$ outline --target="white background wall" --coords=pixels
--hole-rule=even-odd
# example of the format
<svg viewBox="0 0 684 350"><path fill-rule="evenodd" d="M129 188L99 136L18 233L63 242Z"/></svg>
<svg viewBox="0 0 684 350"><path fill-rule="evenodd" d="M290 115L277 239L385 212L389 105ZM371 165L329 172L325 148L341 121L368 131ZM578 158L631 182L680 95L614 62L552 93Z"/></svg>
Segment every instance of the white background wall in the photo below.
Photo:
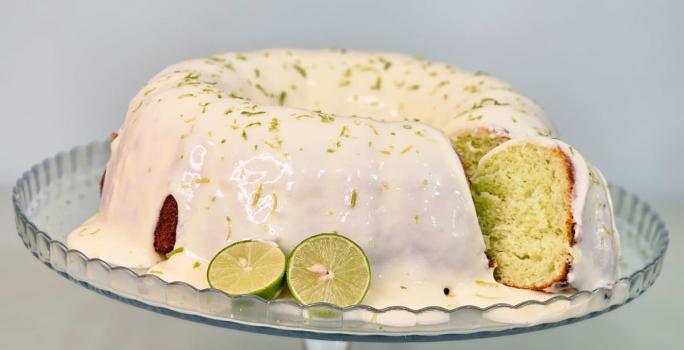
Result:
<svg viewBox="0 0 684 350"><path fill-rule="evenodd" d="M163 67L178 60L220 52L281 46L304 47L337 47L399 51L422 54L425 58L453 63L472 70L484 70L511 82L545 108L566 140L574 145L591 161L603 169L609 179L651 199L680 201L684 196L684 148L680 135L684 132L684 114L680 106L684 96L684 1L482 1L459 4L455 2L401 1L210 1L195 5L193 1L76 1L44 2L0 1L0 184L10 185L23 170L55 152L105 137L120 126L128 101L145 81Z"/></svg>

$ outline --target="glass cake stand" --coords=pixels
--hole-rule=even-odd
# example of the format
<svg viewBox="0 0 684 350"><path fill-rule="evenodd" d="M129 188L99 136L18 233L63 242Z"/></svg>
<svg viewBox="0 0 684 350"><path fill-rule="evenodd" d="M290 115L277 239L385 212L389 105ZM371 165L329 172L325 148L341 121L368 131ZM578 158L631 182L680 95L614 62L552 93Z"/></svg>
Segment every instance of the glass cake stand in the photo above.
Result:
<svg viewBox="0 0 684 350"><path fill-rule="evenodd" d="M18 233L28 250L48 267L64 277L86 288L116 300L162 314L215 326L266 334L305 338L308 348L345 348L347 341L412 342L457 340L518 334L569 324L596 316L624 305L639 296L654 283L661 270L669 239L665 224L649 205L617 186L610 186L622 242L622 277L611 286L590 291L581 291L569 296L555 296L543 302L530 300L516 305L495 304L488 307L464 306L453 309L430 307L417 310L399 306L378 309L364 305L341 308L322 303L304 306L292 300L267 301L255 296L231 297L216 289L199 290L183 282L166 283L156 276L109 264L99 259L90 259L80 252L68 249L63 242L68 233L97 210L99 198L99 180L109 156L109 141L92 143L52 157L33 167L18 180L12 193Z"/></svg>

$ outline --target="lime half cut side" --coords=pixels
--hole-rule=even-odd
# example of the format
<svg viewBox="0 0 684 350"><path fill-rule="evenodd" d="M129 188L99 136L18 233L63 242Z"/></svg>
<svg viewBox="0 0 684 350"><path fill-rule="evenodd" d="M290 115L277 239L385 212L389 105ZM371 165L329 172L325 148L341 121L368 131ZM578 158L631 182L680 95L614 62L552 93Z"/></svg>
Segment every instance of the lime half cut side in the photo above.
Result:
<svg viewBox="0 0 684 350"><path fill-rule="evenodd" d="M371 276L370 264L364 252L357 244L345 237L335 233L323 233L309 238L303 241L293 249L289 256L286 273L287 285L294 298L303 304L310 304L318 302L326 302L342 307L361 303L369 288Z"/></svg>
<svg viewBox="0 0 684 350"><path fill-rule="evenodd" d="M210 286L221 290L232 296L247 294L256 295L268 300L276 296L281 288L286 266L286 256L278 246L271 242L247 240L234 243L221 250L210 262L207 272L207 278Z"/></svg>

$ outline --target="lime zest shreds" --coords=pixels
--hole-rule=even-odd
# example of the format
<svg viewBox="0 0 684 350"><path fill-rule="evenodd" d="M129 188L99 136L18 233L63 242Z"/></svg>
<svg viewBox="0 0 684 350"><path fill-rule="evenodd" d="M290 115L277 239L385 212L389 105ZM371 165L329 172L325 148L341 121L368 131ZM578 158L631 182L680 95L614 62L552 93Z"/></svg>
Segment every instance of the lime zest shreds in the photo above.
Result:
<svg viewBox="0 0 684 350"><path fill-rule="evenodd" d="M348 126L346 125L344 125L341 130L339 136L340 137L342 137L349 138L350 136L348 132Z"/></svg>
<svg viewBox="0 0 684 350"><path fill-rule="evenodd" d="M257 205L262 193L263 189L263 184L259 184L258 188L256 190L253 195L251 205L253 207Z"/></svg>
<svg viewBox="0 0 684 350"><path fill-rule="evenodd" d="M267 112L263 111L241 111L241 113L240 114L248 116L252 116L264 114Z"/></svg>
<svg viewBox="0 0 684 350"><path fill-rule="evenodd" d="M357 191L354 189L351 194L350 203L350 208L355 208L357 201Z"/></svg>
<svg viewBox="0 0 684 350"><path fill-rule="evenodd" d="M464 91L471 93L477 93L479 91L477 86L475 85L468 85L463 88Z"/></svg>
<svg viewBox="0 0 684 350"><path fill-rule="evenodd" d="M169 252L165 254L166 258L169 258L176 254L184 252L184 247L178 247Z"/></svg>
<svg viewBox="0 0 684 350"><path fill-rule="evenodd" d="M475 295L477 297L485 299L500 299L503 297L497 296L490 296L479 293L476 292Z"/></svg>
<svg viewBox="0 0 684 350"><path fill-rule="evenodd" d="M410 145L406 147L400 151L400 154L404 154L408 152L412 149L413 149L414 146L412 145Z"/></svg>
<svg viewBox="0 0 684 350"><path fill-rule="evenodd" d="M372 130L375 135L380 135L380 134L375 126L369 123L366 123L367 126Z"/></svg>
<svg viewBox="0 0 684 350"><path fill-rule="evenodd" d="M326 302L342 307L357 304L361 302L369 289L371 276L370 264L364 252L357 244L345 237L336 233L322 233L308 238L295 247L290 254L286 271L286 278L289 289L295 299L304 304L310 304L318 302Z"/></svg>
<svg viewBox="0 0 684 350"><path fill-rule="evenodd" d="M89 227L85 227L81 228L78 232L78 235L81 236L83 236L85 232L88 228Z"/></svg>
<svg viewBox="0 0 684 350"><path fill-rule="evenodd" d="M482 280L475 280L475 284L481 286L493 287L497 287L499 286L497 283L484 281Z"/></svg>
<svg viewBox="0 0 684 350"><path fill-rule="evenodd" d="M212 55L207 57L207 60L219 62L225 62L226 59L225 58L218 55Z"/></svg>
<svg viewBox="0 0 684 350"><path fill-rule="evenodd" d="M147 96L151 93L157 88L155 87L151 87L153 88L147 89L148 90L144 91L143 96Z"/></svg>
<svg viewBox="0 0 684 350"><path fill-rule="evenodd" d="M375 84L370 87L371 90L380 90L382 86L382 79L379 75L376 79Z"/></svg>
<svg viewBox="0 0 684 350"><path fill-rule="evenodd" d="M210 105L210 102L200 102L199 105L201 108L201 113L206 113L209 105Z"/></svg>
<svg viewBox="0 0 684 350"><path fill-rule="evenodd" d="M328 114L318 111L314 112L319 116L321 122L324 123L331 123L335 121L335 119L332 115Z"/></svg>
<svg viewBox="0 0 684 350"><path fill-rule="evenodd" d="M295 64L294 63L293 68L304 78L308 77L307 76L307 73L305 69L299 65Z"/></svg>
<svg viewBox="0 0 684 350"><path fill-rule="evenodd" d="M186 74L183 79L186 80L194 80L198 79L201 75L201 73L197 72L191 72L187 74Z"/></svg>
<svg viewBox="0 0 684 350"><path fill-rule="evenodd" d="M211 261L207 270L207 280L210 286L223 291L232 296L246 294L256 295L266 299L270 299L276 296L281 289L286 263L286 256L278 246L271 242L248 240L234 243L221 250Z"/></svg>
<svg viewBox="0 0 684 350"><path fill-rule="evenodd" d="M279 131L279 119L277 118L272 118L271 121L269 129L270 132L275 132Z"/></svg>
<svg viewBox="0 0 684 350"><path fill-rule="evenodd" d="M601 185L601 183L599 180L598 176L590 169L589 171L589 175L592 183L596 185Z"/></svg>
<svg viewBox="0 0 684 350"><path fill-rule="evenodd" d="M261 85L257 83L254 87L264 95L268 97L271 95L261 86Z"/></svg>
<svg viewBox="0 0 684 350"><path fill-rule="evenodd" d="M140 100L136 107L132 110L133 113L137 112L141 107L143 104L143 100Z"/></svg>
<svg viewBox="0 0 684 350"><path fill-rule="evenodd" d="M230 62L226 63L222 66L229 70L235 72L235 69L232 63Z"/></svg>
<svg viewBox="0 0 684 350"><path fill-rule="evenodd" d="M481 99L479 103L473 104L473 105L471 109L477 109L482 108L487 105L502 106L508 105L508 103L503 103L493 98L489 97L486 97Z"/></svg>
<svg viewBox="0 0 684 350"><path fill-rule="evenodd" d="M210 183L210 179L208 178L197 178L192 180L192 182L196 184L201 184Z"/></svg>
<svg viewBox="0 0 684 350"><path fill-rule="evenodd" d="M101 230L102 229L98 228L96 229L91 232L89 232L89 235L94 235L100 232Z"/></svg>
<svg viewBox="0 0 684 350"><path fill-rule="evenodd" d="M228 227L227 233L226 240L230 239L230 238L232 234L232 219L230 216L226 216L226 220Z"/></svg>
<svg viewBox="0 0 684 350"><path fill-rule="evenodd" d="M199 261L195 261L192 267L193 269L197 269L197 268L201 267L201 263Z"/></svg>
<svg viewBox="0 0 684 350"><path fill-rule="evenodd" d="M284 105L285 100L287 96L287 95L286 91L282 91L279 96L279 105L282 106Z"/></svg>

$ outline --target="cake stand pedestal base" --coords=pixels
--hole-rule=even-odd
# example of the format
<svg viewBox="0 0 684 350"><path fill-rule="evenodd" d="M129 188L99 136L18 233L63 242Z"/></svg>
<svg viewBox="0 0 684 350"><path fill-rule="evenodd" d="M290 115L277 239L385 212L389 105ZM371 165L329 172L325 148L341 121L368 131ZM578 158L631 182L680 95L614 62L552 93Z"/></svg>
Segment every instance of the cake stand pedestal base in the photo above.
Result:
<svg viewBox="0 0 684 350"><path fill-rule="evenodd" d="M330 341L307 339L303 339L303 346L304 350L350 350L350 343L341 341Z"/></svg>

